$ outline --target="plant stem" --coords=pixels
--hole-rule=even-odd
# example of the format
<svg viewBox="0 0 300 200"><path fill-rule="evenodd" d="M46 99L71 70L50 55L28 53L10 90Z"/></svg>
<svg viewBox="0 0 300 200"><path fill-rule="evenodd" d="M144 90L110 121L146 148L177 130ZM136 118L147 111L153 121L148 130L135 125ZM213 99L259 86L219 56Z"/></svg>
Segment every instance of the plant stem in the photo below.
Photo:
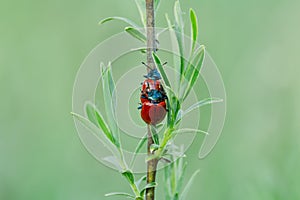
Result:
<svg viewBox="0 0 300 200"><path fill-rule="evenodd" d="M152 159L147 162L147 183L150 183L155 182L156 178L156 173L158 161L158 159L154 158L156 159ZM150 125L148 125L147 128L148 128L147 133L148 131L148 149L147 147L148 152L148 156L151 156L152 154L150 150L151 145L155 142L153 141L152 137L152 133L150 127ZM155 196L155 187L151 187L146 189L146 200L154 200Z"/></svg>
<svg viewBox="0 0 300 200"><path fill-rule="evenodd" d="M154 5L154 0L145 0L146 2L146 14L147 42L147 65L153 69L156 67L153 60L152 53L157 50L156 49L155 27ZM158 161L158 159L152 159L147 162L147 183L150 183L155 182L156 178L156 173ZM154 145L154 142L152 136L150 125L148 125L147 128L148 143L147 148L148 156L152 155L150 148L153 143ZM146 189L146 200L154 200L155 196L155 187L150 188ZM146 70L149 72L149 69Z"/></svg>
<svg viewBox="0 0 300 200"><path fill-rule="evenodd" d="M140 193L137 186L135 185L137 184L132 184L130 183L131 188L133 192L134 192L136 197L140 197Z"/></svg>
<svg viewBox="0 0 300 200"><path fill-rule="evenodd" d="M156 68L152 55L153 52L156 51L156 47L155 28L155 24L154 5L154 0L145 0L146 2L146 15L147 41L147 62L148 66L152 68L152 69ZM150 70L148 69L147 69L148 71Z"/></svg>
<svg viewBox="0 0 300 200"><path fill-rule="evenodd" d="M166 129L164 133L164 136L159 147L155 152L154 156L152 156L152 158L157 160L161 159L166 147L169 141L172 137L172 133L174 130L174 128L170 127Z"/></svg>

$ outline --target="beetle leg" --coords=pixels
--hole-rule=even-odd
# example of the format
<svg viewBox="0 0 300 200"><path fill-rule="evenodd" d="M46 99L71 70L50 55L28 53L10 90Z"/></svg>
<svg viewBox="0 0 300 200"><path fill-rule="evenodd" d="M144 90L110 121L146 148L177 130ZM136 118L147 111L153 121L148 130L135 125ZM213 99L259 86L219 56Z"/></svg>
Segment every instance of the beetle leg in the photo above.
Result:
<svg viewBox="0 0 300 200"><path fill-rule="evenodd" d="M140 102L139 105L137 109L139 110L142 109L142 104Z"/></svg>

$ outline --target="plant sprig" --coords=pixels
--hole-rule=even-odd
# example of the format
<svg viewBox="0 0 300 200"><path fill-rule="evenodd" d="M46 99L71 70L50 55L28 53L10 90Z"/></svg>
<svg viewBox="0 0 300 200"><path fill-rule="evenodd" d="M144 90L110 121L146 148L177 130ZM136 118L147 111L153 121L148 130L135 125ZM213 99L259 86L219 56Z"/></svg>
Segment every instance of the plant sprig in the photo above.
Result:
<svg viewBox="0 0 300 200"><path fill-rule="evenodd" d="M183 161L183 148L178 151L171 151L170 142L177 134L194 133L208 133L199 129L179 128L180 123L185 116L192 111L206 105L223 101L218 98L207 98L195 103L185 110L182 109L182 105L190 93L199 78L201 69L205 56L205 47L198 44L198 19L196 13L193 9L189 9L189 22L191 29L190 37L191 41L189 52L189 58L185 60L184 25L184 13L181 9L179 0L176 0L173 8L174 16L174 21L172 22L167 14L166 19L168 26L161 32L169 31L172 38L176 39L176 46L180 57L174 54L175 62L175 70L179 72L175 83L171 83L161 61L158 53L152 53L153 60L161 75L168 98L167 103L168 112L166 121L158 132L157 127L151 126L152 138L154 142L150 147L151 155L147 157L146 162L150 161L154 159L158 161L162 160L171 163L165 167L165 200L184 200L194 179L199 172L198 170L194 173L184 188L182 189L187 163ZM137 200L144 200L145 193L147 189L157 187L157 182L152 182L145 184L146 176L142 176L137 182L131 169L134 164L136 156L145 144L147 140L147 134L142 138L137 145L134 155L129 166L129 168L124 158L120 136L120 131L115 120L115 84L112 75L110 62L106 67L101 62L101 82L103 93L105 97L103 102L105 114L105 119L93 103L89 102L85 104L85 117L72 112L73 117L76 119L96 136L112 154L104 159L117 167L122 175L128 182L132 190L132 194L125 192L114 192L106 194L105 196L120 196ZM103 24L110 21L117 20L126 23L124 31L146 45L147 39L146 34L142 28L146 28L145 0L135 0L139 12L142 25L124 17L115 16L106 18L100 21L99 24ZM160 0L154 0L154 4L155 12L159 8ZM142 48L141 51L144 52L148 49ZM162 138L158 137L162 134Z"/></svg>

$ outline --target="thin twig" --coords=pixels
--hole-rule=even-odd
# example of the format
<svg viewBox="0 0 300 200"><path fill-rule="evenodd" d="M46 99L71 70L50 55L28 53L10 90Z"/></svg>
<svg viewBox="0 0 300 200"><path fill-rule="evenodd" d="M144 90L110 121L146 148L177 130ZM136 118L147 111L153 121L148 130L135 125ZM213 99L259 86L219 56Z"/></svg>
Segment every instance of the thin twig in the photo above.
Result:
<svg viewBox="0 0 300 200"><path fill-rule="evenodd" d="M147 24L147 64L152 70L156 67L153 60L152 53L157 50L156 49L155 27L154 5L154 0L145 0L146 2L146 15L147 21L146 26ZM150 183L155 182L156 178L156 173L158 161L158 159L152 159L147 162L147 183ZM154 142L152 136L151 129L150 125L147 126L148 140L148 141L147 149L149 157L151 154L150 147ZM146 189L146 200L154 200L155 196L155 187L150 188ZM148 73L150 69L147 68Z"/></svg>
<svg viewBox="0 0 300 200"><path fill-rule="evenodd" d="M154 6L154 0L146 0L146 14L147 22L146 20L147 36L147 64L153 69L156 67L152 56L153 51L157 50L156 49L156 45L155 30L155 25Z"/></svg>

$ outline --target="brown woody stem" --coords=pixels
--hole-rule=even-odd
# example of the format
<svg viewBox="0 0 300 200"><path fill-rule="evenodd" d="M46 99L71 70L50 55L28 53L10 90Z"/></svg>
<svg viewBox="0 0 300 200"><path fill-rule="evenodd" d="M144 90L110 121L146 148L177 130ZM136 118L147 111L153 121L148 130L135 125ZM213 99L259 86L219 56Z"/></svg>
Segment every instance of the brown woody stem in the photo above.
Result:
<svg viewBox="0 0 300 200"><path fill-rule="evenodd" d="M154 3L154 0L145 0L146 2L146 16L147 22L146 20L147 32L147 63L149 67L153 69L156 67L153 59L152 54L156 49L155 27ZM152 159L147 162L147 183L150 183L155 182L156 177L156 173L158 161L157 159ZM152 136L151 128L150 125L147 126L148 140L147 151L149 156L152 154L150 150L151 145L154 143ZM146 200L154 200L155 196L155 187L150 188L146 189ZM146 70L149 72L149 69Z"/></svg>

